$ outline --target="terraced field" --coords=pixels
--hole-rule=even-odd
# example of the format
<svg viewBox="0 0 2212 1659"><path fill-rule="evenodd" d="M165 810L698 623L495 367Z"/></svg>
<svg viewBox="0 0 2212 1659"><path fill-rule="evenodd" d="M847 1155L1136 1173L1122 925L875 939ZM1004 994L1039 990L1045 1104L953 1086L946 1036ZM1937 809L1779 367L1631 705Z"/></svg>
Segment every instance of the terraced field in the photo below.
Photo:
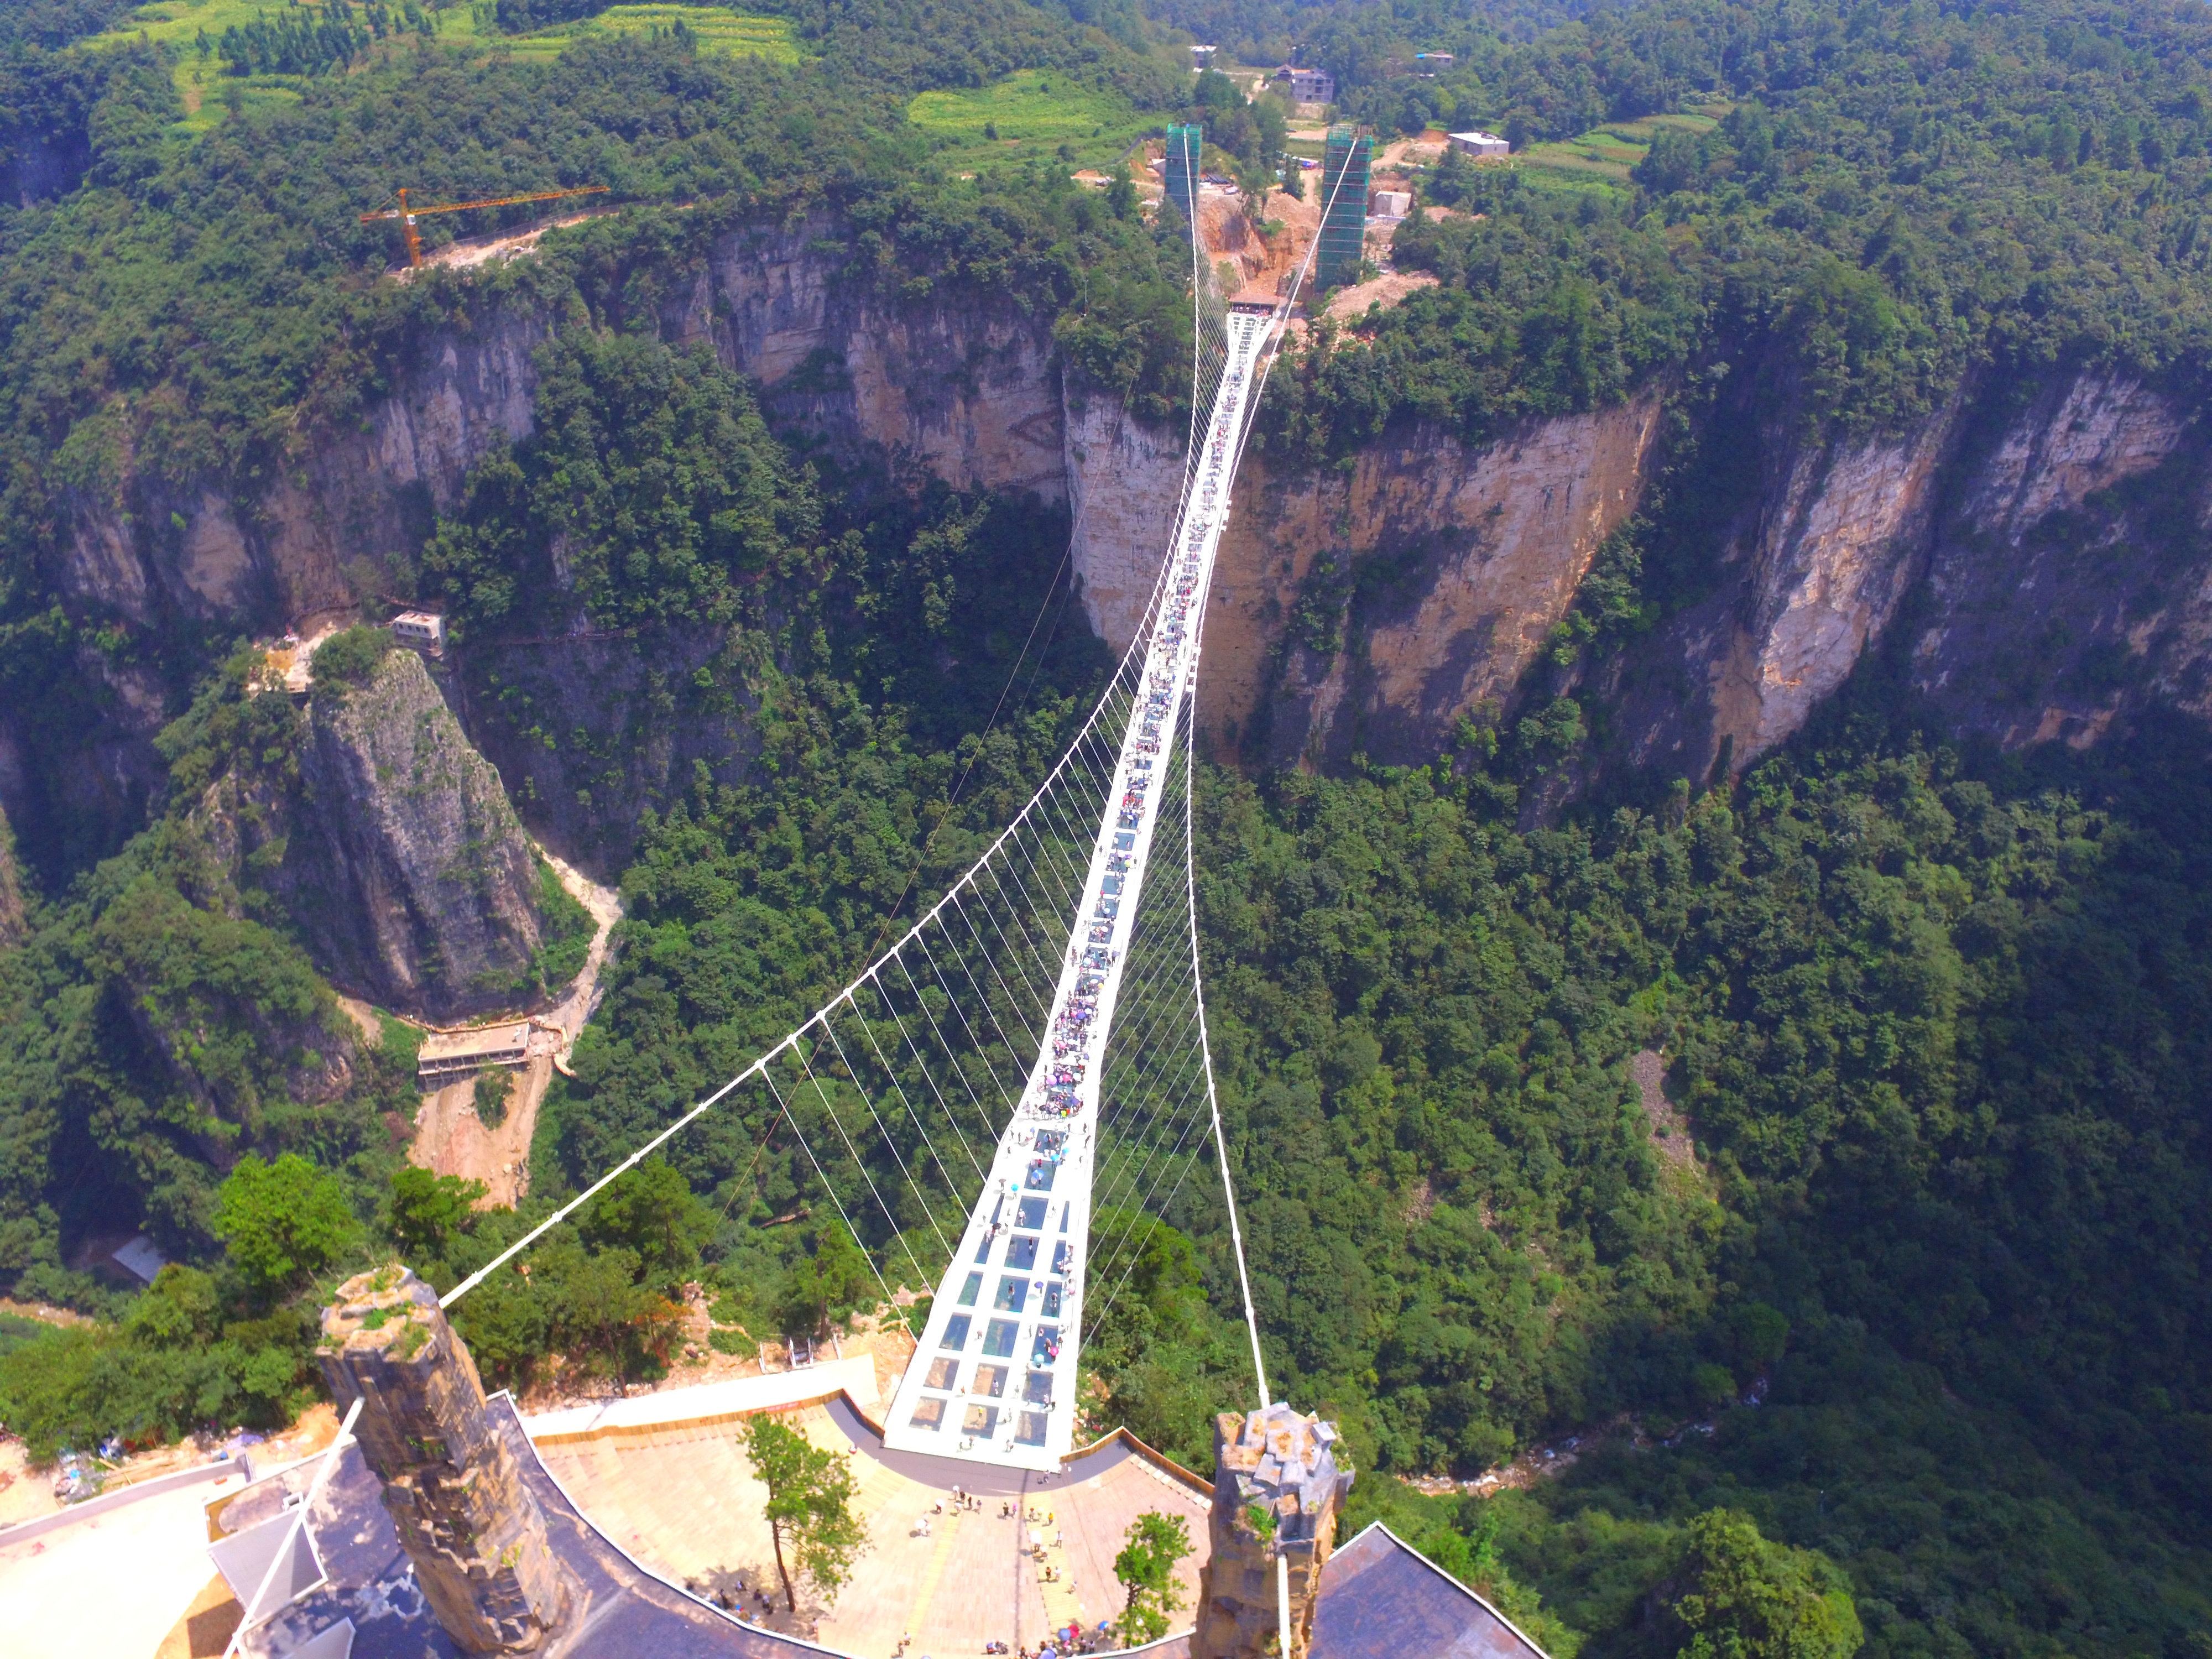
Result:
<svg viewBox="0 0 2212 1659"><path fill-rule="evenodd" d="M425 4L435 42L451 48L504 50L521 58L551 58L582 40L614 35L643 36L673 31L679 23L691 32L702 53L755 55L785 64L804 58L787 20L750 15L726 7L645 3L615 6L594 17L527 35L502 35L493 26L489 5L454 4L441 11ZM184 129L201 131L215 125L233 105L247 111L295 100L307 76L288 75L231 75L219 49L224 31L271 17L270 0L157 0L119 21L94 43L122 44L144 39L173 46L179 52L175 76L186 112ZM372 45L357 64L372 63L394 51L410 49L420 35L411 30ZM365 7L353 6L356 18L366 21Z"/></svg>

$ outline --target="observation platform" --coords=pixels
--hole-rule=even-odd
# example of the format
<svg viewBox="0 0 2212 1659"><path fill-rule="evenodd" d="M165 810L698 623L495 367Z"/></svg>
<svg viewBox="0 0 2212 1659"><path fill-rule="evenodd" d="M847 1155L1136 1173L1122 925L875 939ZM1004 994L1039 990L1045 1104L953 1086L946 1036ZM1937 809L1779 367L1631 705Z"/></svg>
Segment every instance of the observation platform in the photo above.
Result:
<svg viewBox="0 0 2212 1659"><path fill-rule="evenodd" d="M1186 1608L1196 1606L1198 1571L1207 1558L1207 1487L1118 1435L1082 1451L1057 1474L978 1468L971 1462L895 1452L850 1405L841 1400L777 1414L820 1447L850 1455L870 1545L834 1603L811 1602L803 1585L796 1617L783 1609L761 1486L753 1475L733 1422L706 1420L653 1425L537 1443L538 1458L580 1512L638 1563L709 1598L726 1593L757 1626L854 1655L890 1655L909 1636L913 1655L974 1655L992 1639L1034 1649L1048 1632L1115 1618L1124 1599L1111 1567L1134 1518L1150 1510L1184 1517L1196 1552L1180 1566ZM772 1591L775 1607L763 1610L758 1591Z"/></svg>
<svg viewBox="0 0 2212 1659"><path fill-rule="evenodd" d="M1127 717L1038 1053L933 1303L915 1355L898 1388L885 1428L885 1445L895 1451L952 1457L1000 1468L1056 1472L1077 1441L1077 1358L1089 1285L1092 1188L1099 1149L1102 1065L1114 1021L1184 702L1192 693L1211 576L1275 313L1239 309L1226 317L1226 356L1206 424L1197 431L1171 546L1154 593L1138 696Z"/></svg>

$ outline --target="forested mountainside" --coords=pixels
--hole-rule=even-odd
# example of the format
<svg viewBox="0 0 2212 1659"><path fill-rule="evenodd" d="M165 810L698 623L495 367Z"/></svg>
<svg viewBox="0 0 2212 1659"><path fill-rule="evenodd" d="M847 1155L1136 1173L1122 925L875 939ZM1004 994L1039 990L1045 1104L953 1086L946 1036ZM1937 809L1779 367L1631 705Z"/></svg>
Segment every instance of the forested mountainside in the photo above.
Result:
<svg viewBox="0 0 2212 1659"><path fill-rule="evenodd" d="M1264 179L1285 140L1221 76L1190 76L1184 33L1331 68L1343 112L1395 135L1481 125L1522 147L1511 164L1428 167L1394 260L1435 283L1310 332L1269 383L1209 630L1199 890L1222 1092L1272 1375L1350 1435L1355 1498L1522 1618L1554 1652L2202 1654L2212 1641L2212 1307L2207 1307L2207 452L2203 431L2212 33L2193 7L2078 3L1105 8L982 0L696 9L681 32L587 0L319 7L297 64L201 50L178 4L11 8L0 31L0 1278L101 1318L0 1353L0 1416L38 1445L283 1416L306 1399L317 1287L393 1249L447 1286L785 1032L966 862L1051 765L1121 644L1179 456L1189 360L1186 244L1126 180L1127 146L1170 118L1206 119L1225 168ZM851 1312L887 1236L841 1231L799 1150L736 1113L708 1118L456 1311L489 1377L664 1373L678 1288L701 1281L732 1346ZM532 842L622 889L607 995L539 1115L528 1195L510 1211L406 1164L416 1020L534 1006L575 973L587 925ZM1249 1388L1218 1183L1197 1164L1089 1347L1099 1416L1203 1463L1212 1413ZM606 207L499 258L392 276L392 228L360 220L404 183L419 203L607 184ZM1489 1497L1424 1498L1401 1477L1467 1477L1572 1436L1572 1468ZM98 1273L104 1250L143 1229L179 1264L142 1294ZM304 704L275 687L263 644L330 624ZM1729 1613L1684 1600L1719 1585L1717 1510L1756 1522ZM447 618L447 655L425 663L374 625L417 603ZM543 224L509 209L422 222L431 251Z"/></svg>

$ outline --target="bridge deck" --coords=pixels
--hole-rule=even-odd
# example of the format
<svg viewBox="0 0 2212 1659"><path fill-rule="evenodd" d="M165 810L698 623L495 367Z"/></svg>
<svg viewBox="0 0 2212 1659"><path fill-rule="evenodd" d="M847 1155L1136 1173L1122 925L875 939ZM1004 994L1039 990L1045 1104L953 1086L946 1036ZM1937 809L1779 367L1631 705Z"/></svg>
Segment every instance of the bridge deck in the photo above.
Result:
<svg viewBox="0 0 2212 1659"><path fill-rule="evenodd" d="M1041 1047L1022 1097L1000 1139L989 1176L935 1297L919 1347L896 1392L885 1430L887 1446L1011 1468L1055 1470L1075 1443L1078 1347L1085 1300L1101 1071L1178 728L1178 712L1194 684L1199 631L1258 372L1274 325L1272 316L1237 311L1227 319L1227 358L1180 514L1178 539L1154 613L1138 704L1128 720Z"/></svg>

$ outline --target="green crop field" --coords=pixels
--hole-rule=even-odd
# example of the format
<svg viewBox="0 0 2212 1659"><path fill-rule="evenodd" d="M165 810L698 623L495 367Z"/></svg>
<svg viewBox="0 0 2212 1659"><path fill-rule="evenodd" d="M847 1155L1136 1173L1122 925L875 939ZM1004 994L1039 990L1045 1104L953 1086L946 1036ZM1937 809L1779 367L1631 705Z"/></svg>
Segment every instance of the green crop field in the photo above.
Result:
<svg viewBox="0 0 2212 1659"><path fill-rule="evenodd" d="M679 21L692 32L702 52L756 55L789 64L803 58L787 20L747 15L730 8L666 3L622 5L575 23L522 36L501 35L493 26L489 5L453 3L441 10L432 0L422 8L431 15L437 42L453 48L507 51L525 58L553 58L580 40L600 36L671 31ZM246 111L295 100L304 77L284 75L232 76L219 52L223 31L270 17L284 9L269 0L157 0L119 21L94 42L120 43L146 39L177 48L176 80L186 112L183 129L198 132L213 127L233 102ZM356 64L372 64L417 38L410 33L373 45ZM203 35L210 49L204 56L198 49Z"/></svg>
<svg viewBox="0 0 2212 1659"><path fill-rule="evenodd" d="M1708 114L1674 113L1609 124L1569 140L1531 145L1514 157L1515 164L1531 171L1531 183L1539 182L1541 173L1566 176L1542 182L1626 184L1632 169L1647 155L1652 137L1658 130L1668 128L1697 133L1711 131L1718 122Z"/></svg>
<svg viewBox="0 0 2212 1659"><path fill-rule="evenodd" d="M977 89L920 94L908 106L908 120L938 143L949 171L975 172L986 167L1055 155L1062 144L1073 147L1076 166L1099 167L1111 163L1152 120L1139 113L1123 96L1078 83L1060 73L1026 70Z"/></svg>

